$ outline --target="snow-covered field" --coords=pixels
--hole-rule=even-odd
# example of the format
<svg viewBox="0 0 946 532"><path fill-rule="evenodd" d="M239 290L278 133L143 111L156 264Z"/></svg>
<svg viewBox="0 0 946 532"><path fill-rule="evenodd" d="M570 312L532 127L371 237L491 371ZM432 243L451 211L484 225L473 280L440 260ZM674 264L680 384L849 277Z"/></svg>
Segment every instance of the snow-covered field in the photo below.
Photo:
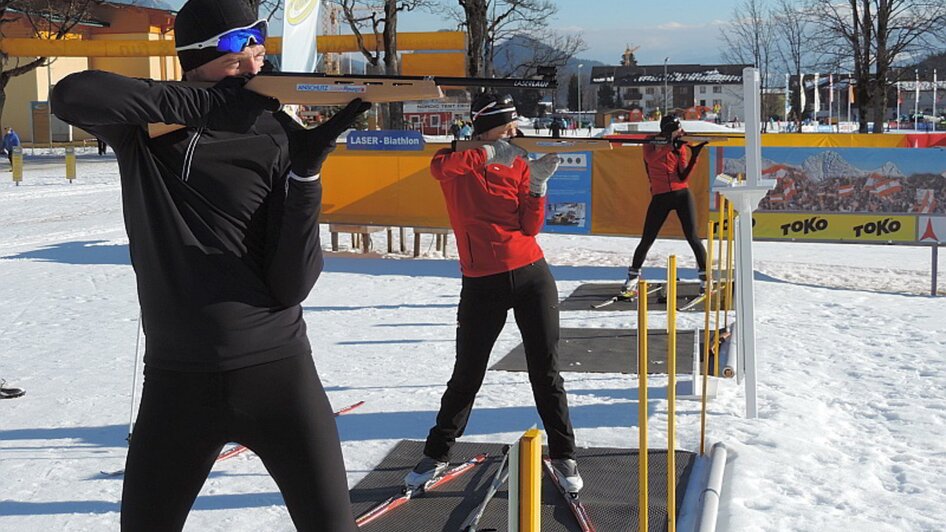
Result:
<svg viewBox="0 0 946 532"><path fill-rule="evenodd" d="M907 247L759 243L756 248L760 418L746 420L744 392L733 382L724 382L708 416L708 442L724 441L730 451L720 509L720 529L735 531L936 531L946 524L946 297L929 298L930 249ZM99 474L123 466L133 378L138 313L133 274L128 262L115 159L82 153L76 183L65 182L61 160L28 155L25 182L14 188L3 163L0 202L0 377L28 390L24 398L0 401L0 530L47 531L117 530L121 480ZM426 255L420 259L343 251L328 257L325 272L304 306L315 357L331 402L338 408L365 399L364 407L339 420L350 486L366 475L399 439L422 439L431 424L452 365L455 312L460 285L455 251L444 261L425 240ZM276 487L256 458L246 455L216 466L188 518L188 531L291 530L291 524ZM636 447L638 435L636 376L566 373L567 389L580 445ZM563 296L584 282L619 281L637 239L552 235L540 236ZM538 421L525 374L489 371L465 440L508 441ZM666 445L666 379L650 377L650 446ZM636 327L633 314L580 311L562 313L563 327ZM658 279L668 254L677 253L685 276L694 276L694 262L684 242L659 240L650 254L646 275ZM678 446L698 450L699 404L679 401ZM511 318L493 353L497 360L520 341ZM682 314L680 327L698 327L703 315ZM665 315L652 313L651 327L663 326Z"/></svg>

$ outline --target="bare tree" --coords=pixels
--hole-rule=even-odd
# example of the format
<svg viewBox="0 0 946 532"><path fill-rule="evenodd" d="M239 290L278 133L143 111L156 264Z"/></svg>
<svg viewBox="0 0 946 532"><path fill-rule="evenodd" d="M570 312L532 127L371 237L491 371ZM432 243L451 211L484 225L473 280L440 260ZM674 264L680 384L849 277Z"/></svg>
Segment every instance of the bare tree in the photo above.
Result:
<svg viewBox="0 0 946 532"><path fill-rule="evenodd" d="M549 21L557 12L557 6L550 0L457 0L463 12L454 12L454 17L458 22L459 27L466 30L468 35L468 71L471 76L494 77L497 73L495 69L495 63L497 47L500 43L516 35L526 35L536 38L546 35Z"/></svg>
<svg viewBox="0 0 946 532"><path fill-rule="evenodd" d="M47 0L0 0L0 38L4 38L4 29L7 25L25 22L33 36L51 40L59 40L64 38L82 21L88 19L92 9L104 3L102 0ZM0 53L0 118L2 114L6 99L5 89L12 78L26 74L41 66L49 65L49 59L45 57L24 60L19 57L10 57L4 53Z"/></svg>
<svg viewBox="0 0 946 532"><path fill-rule="evenodd" d="M772 15L773 32L778 37L775 42L777 52L782 62L784 71L792 76L797 80L801 79L802 71L806 64L810 51L810 42L812 26L809 15L797 0L778 0ZM804 88L799 85L795 91L791 92L789 105L793 111L794 119L796 123L796 131L801 131L801 125L804 111L801 107L801 92Z"/></svg>
<svg viewBox="0 0 946 532"><path fill-rule="evenodd" d="M735 7L732 14L732 20L726 29L721 34L726 47L723 53L724 59L732 63L750 64L759 69L760 73L761 86L763 90L767 87L771 64L774 54L774 35L771 10L764 7L764 0L744 0ZM765 131L767 121L763 113L762 127Z"/></svg>
<svg viewBox="0 0 946 532"><path fill-rule="evenodd" d="M869 120L873 120L875 133L883 133L890 88L897 64L915 60L915 55L929 51L946 40L946 4L941 0L849 0L845 3L838 3L833 0L810 0L816 23L823 30L824 44L836 56L840 64L852 64L856 86L856 100L859 118L859 132L867 133Z"/></svg>
<svg viewBox="0 0 946 532"><path fill-rule="evenodd" d="M383 73L387 75L400 75L400 65L398 56L397 37L398 14L405 11L409 12L418 9L429 9L434 5L432 0L381 0L372 2L371 0L332 0L341 7L343 16L355 37L359 48L368 63L368 70L374 73ZM386 129L403 129L403 106L399 103L387 104L388 112L384 114L384 124ZM374 47L369 50L365 37L365 31L369 31L373 34Z"/></svg>

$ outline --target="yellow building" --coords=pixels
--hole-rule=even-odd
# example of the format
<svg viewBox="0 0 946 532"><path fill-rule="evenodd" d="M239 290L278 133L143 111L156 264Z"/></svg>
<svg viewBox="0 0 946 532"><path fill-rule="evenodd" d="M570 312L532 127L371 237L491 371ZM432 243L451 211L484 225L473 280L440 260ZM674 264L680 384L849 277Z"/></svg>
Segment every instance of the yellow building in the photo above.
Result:
<svg viewBox="0 0 946 532"><path fill-rule="evenodd" d="M47 105L50 88L70 73L90 69L108 70L130 76L157 79L180 79L180 66L175 57L59 57L53 59L48 67L42 66L26 74L12 78L6 88L6 99L2 116L2 127L12 126L24 142L48 143L51 125L55 141L66 141L71 128L72 140L91 138L85 131L67 127L49 114ZM143 7L148 2L139 2L135 5L111 3L96 7L90 17L75 27L68 39L81 40L126 40L173 41L174 11L155 7ZM5 17L20 19L14 22L4 23L3 30L5 38L32 38L32 28L22 15L8 11ZM36 57L8 57L6 69L32 61Z"/></svg>

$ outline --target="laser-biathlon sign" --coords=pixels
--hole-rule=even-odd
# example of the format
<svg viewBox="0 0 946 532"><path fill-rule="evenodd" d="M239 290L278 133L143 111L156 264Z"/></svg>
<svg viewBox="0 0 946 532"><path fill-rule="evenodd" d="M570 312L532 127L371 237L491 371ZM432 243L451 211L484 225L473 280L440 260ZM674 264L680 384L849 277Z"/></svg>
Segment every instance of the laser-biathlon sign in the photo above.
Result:
<svg viewBox="0 0 946 532"><path fill-rule="evenodd" d="M917 242L917 217L909 215L857 214L780 213L758 212L753 216L754 236L761 239L784 240L899 242Z"/></svg>

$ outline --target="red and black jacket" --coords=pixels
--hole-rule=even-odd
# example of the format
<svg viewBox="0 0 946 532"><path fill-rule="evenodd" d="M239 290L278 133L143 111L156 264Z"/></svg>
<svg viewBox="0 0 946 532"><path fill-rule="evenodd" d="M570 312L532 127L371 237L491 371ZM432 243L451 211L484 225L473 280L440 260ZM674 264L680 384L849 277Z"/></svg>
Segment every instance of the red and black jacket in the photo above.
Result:
<svg viewBox="0 0 946 532"><path fill-rule="evenodd" d="M480 277L510 271L532 263L543 258L543 253L535 238L544 223L545 198L529 195L529 167L523 159L517 158L511 167L487 163L484 149L457 151L446 149L436 153L431 164L431 173L440 182L452 227L456 236L462 275L469 277Z"/></svg>
<svg viewBox="0 0 946 532"><path fill-rule="evenodd" d="M650 183L651 194L656 195L681 190L688 188L688 179L694 165L698 151L695 155L689 145L683 144L676 148L671 144L644 144L643 149L644 161Z"/></svg>

